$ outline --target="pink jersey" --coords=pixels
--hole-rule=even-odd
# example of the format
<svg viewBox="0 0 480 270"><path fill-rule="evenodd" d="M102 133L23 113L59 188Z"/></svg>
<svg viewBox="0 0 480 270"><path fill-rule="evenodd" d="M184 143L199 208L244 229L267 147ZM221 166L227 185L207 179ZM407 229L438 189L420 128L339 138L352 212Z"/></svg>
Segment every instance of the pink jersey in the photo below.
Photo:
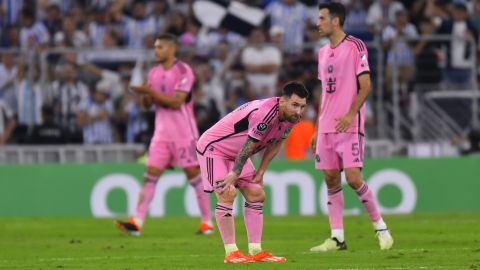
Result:
<svg viewBox="0 0 480 270"><path fill-rule="evenodd" d="M150 69L148 76L148 82L155 90L163 95L170 96L174 96L177 91L184 91L190 94L179 109L172 109L157 105L156 106L155 132L152 139L166 141L186 141L198 138L198 131L195 120L193 110L193 105L191 101L191 91L194 80L194 75L189 65L181 61L177 61L173 66L168 69L164 69L163 65L160 64Z"/></svg>
<svg viewBox="0 0 480 270"><path fill-rule="evenodd" d="M318 133L335 133L336 119L341 117L348 113L356 99L359 89L357 78L362 74L370 72L368 62L368 55L366 46L362 41L348 34L334 49L328 44L319 49L318 58L318 78L321 82L322 86L322 98L321 109L318 124ZM364 126L365 104L364 104L354 119L351 127L346 131L350 133L364 133Z"/></svg>
<svg viewBox="0 0 480 270"><path fill-rule="evenodd" d="M234 160L242 148L248 136L259 141L257 145L256 153L275 141L287 138L294 124L287 121L279 121L279 97L273 97L266 99L252 101L241 106L227 115L204 133L199 139L197 143L197 151L200 155L207 156L220 156L230 160Z"/></svg>

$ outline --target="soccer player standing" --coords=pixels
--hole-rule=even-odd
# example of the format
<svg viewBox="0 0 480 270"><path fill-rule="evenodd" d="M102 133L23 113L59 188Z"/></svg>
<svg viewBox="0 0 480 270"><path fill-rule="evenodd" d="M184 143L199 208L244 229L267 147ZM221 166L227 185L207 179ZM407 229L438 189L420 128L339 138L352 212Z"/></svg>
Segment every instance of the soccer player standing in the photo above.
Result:
<svg viewBox="0 0 480 270"><path fill-rule="evenodd" d="M199 234L209 234L213 232L213 227L211 221L210 201L209 194L203 192L203 188L198 161L196 156L195 147L198 136L198 132L193 112L193 106L191 100L191 90L194 80L194 75L189 65L176 59L177 40L175 36L168 34L163 34L155 39L155 56L158 64L150 69L148 76L148 84L132 87L135 92L145 95L144 103L155 103L156 107L155 126L155 131L149 147L146 172L144 176L144 183L137 206L136 216L131 218L126 222L116 221L116 225L122 230L134 235L139 235L142 229L146 214L155 192L157 181L166 168L177 165L183 168L188 180L195 190L197 199L202 216Z"/></svg>
<svg viewBox="0 0 480 270"><path fill-rule="evenodd" d="M372 192L362 179L361 172L363 165L365 101L371 89L371 84L367 50L364 42L352 36L346 34L343 30L343 25L345 18L345 7L339 3L327 3L319 5L319 16L317 24L321 35L327 37L330 41L330 45L323 46L318 52L318 77L322 86L322 91L317 129L312 139L312 148L315 152L315 167L323 171L328 190L328 205L331 236L321 245L311 248L311 251L322 252L333 250L342 250L347 248L344 238L343 215L344 199L341 181L341 170L344 170L348 185L355 190L374 225L381 249L390 249L393 243L391 235L381 216Z"/></svg>
<svg viewBox="0 0 480 270"><path fill-rule="evenodd" d="M226 251L225 263L266 262L286 262L285 258L272 255L261 248L261 239L263 227L263 203L265 199L265 193L263 187L263 177L268 165L280 149L283 139L287 138L292 127L300 120L305 109L308 92L302 84L295 82L289 82L282 88L282 96L252 101L241 106L223 118L201 136L197 144L197 152L202 174L204 188L206 192L216 192L217 202L215 213L217 223ZM249 255L245 256L237 248L235 238L235 230L233 212L233 203L236 196L236 187L240 191L245 199L244 220L247 231ZM250 157L265 148L265 153L256 172Z"/></svg>

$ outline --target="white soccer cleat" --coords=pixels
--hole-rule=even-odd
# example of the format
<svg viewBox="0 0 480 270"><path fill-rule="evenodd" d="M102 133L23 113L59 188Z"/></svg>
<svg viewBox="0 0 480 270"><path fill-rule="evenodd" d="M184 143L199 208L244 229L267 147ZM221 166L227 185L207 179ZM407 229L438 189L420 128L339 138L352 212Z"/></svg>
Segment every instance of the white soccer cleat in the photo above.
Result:
<svg viewBox="0 0 480 270"><path fill-rule="evenodd" d="M376 237L378 238L381 251L382 250L389 250L392 246L394 242L394 241L389 230L387 229L383 229L385 230L377 230L376 233Z"/></svg>
<svg viewBox="0 0 480 270"><path fill-rule="evenodd" d="M338 250L346 250L347 248L346 243L344 242L340 242L335 238L327 238L321 245L313 247L309 250L312 252L324 252Z"/></svg>

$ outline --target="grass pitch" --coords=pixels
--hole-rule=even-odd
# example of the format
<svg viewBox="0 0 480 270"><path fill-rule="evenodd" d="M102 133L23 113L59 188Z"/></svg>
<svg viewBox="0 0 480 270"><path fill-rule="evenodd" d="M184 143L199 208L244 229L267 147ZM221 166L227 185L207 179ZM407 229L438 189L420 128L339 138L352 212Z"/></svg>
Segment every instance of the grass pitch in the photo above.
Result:
<svg viewBox="0 0 480 270"><path fill-rule="evenodd" d="M286 256L288 261L283 264L255 263L240 265L227 265L223 263L224 250L218 231L212 236L194 236L199 220L192 218L178 218L148 219L142 237L131 237L118 230L111 219L71 218L0 218L0 269L181 269L468 269L473 270L480 269L480 213L452 213L450 214L425 214L390 216L385 217L395 239L394 249L387 251L380 251L370 223L366 216L345 218L346 240L349 248L347 251L328 253L310 253L308 248L320 244L328 235L328 222L325 216L317 217L265 217L263 247L277 255ZM237 234L237 243L240 249L246 250L247 244L243 218L239 216L236 220Z"/></svg>

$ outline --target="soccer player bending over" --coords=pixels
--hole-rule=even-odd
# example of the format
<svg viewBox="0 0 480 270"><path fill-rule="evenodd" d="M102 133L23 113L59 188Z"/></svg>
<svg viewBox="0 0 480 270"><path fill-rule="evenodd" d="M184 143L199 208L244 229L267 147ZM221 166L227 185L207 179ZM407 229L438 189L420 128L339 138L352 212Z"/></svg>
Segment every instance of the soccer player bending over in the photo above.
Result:
<svg viewBox="0 0 480 270"><path fill-rule="evenodd" d="M263 186L263 177L268 165L280 149L283 140L287 138L292 127L300 120L305 109L308 92L302 84L295 82L289 82L282 88L282 96L252 101L241 106L223 118L201 136L197 144L197 151L205 192L215 192L217 199L215 214L216 219L226 252L224 263L266 262L285 262L286 258L274 256L262 249L261 240L263 225L263 203L265 199L265 194ZM238 189L245 199L244 220L247 230L249 255L244 255L238 250L235 239L235 230L233 212L233 203ZM260 164L256 172L250 157L264 148L266 148Z"/></svg>
<svg viewBox="0 0 480 270"><path fill-rule="evenodd" d="M195 150L198 132L193 112L193 106L191 100L191 90L194 80L194 76L190 66L175 57L177 45L176 37L169 34L163 34L155 39L155 56L158 64L150 69L148 76L148 84L132 87L136 93L144 95L144 103L149 107L153 102L156 106L155 127L154 134L149 147L148 154L147 168L144 177L144 183L137 206L136 216L132 217L126 222L116 221L117 227L126 232L133 235L140 235L148 208L154 196L157 181L166 168L176 165L182 167L190 184L194 187L201 214L201 222L198 234L210 234L214 231L211 221L210 199L209 194L203 192L203 186Z"/></svg>
<svg viewBox="0 0 480 270"><path fill-rule="evenodd" d="M321 35L329 38L330 44L322 47L318 54L318 77L322 86L322 91L317 129L312 139L312 152L315 151L316 168L323 171L328 190L328 205L331 236L321 245L311 248L311 251L323 252L333 250L342 250L347 248L344 238L343 215L344 199L341 181L341 170L345 171L346 179L349 186L355 190L374 225L381 249L390 249L393 244L393 239L386 225L381 216L372 192L362 179L361 172L363 165L364 137L365 101L371 89L371 85L367 49L364 43L360 40L344 33L343 28L345 17L345 7L339 3L327 3L319 5L319 16L317 24Z"/></svg>

